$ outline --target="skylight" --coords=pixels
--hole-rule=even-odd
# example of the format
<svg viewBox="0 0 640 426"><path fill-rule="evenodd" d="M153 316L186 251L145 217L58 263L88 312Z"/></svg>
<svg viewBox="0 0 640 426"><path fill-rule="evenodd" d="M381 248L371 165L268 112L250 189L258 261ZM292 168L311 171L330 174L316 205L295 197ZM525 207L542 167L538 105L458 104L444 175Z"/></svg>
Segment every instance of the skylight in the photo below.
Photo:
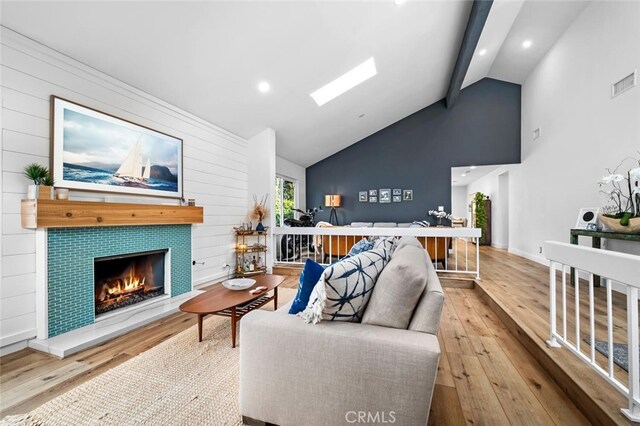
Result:
<svg viewBox="0 0 640 426"><path fill-rule="evenodd" d="M341 76L314 92L310 95L319 106L323 105L342 94L372 77L377 74L374 58L372 57Z"/></svg>

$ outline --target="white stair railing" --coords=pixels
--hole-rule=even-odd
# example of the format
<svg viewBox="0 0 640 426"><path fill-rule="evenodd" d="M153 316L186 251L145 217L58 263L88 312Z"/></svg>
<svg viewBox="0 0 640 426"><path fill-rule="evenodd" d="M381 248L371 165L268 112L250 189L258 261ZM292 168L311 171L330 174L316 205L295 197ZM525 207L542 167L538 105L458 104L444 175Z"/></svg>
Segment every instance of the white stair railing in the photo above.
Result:
<svg viewBox="0 0 640 426"><path fill-rule="evenodd" d="M275 251L274 264L281 266L303 264L308 257L321 264L329 264L344 256L355 242L367 237L413 236L417 238L428 251L437 272L448 273L462 277L480 278L480 260L478 242L481 236L481 229L477 228L418 227L414 228L368 228L346 227L317 227L311 228L277 227L271 230L272 240L272 246Z"/></svg>
<svg viewBox="0 0 640 426"><path fill-rule="evenodd" d="M628 397L629 406L620 410L629 420L640 423L640 377L638 307L638 290L640 286L640 256L591 248L559 242L545 242L544 246L547 259L551 261L550 268L550 338L546 344L553 349L564 346L588 364L618 390ZM614 282L625 289L627 302L626 311L627 346L628 352L628 380L626 385L616 378L614 369L613 334L614 325L612 285ZM594 283L594 275L601 276L601 282L606 283L606 308L608 355L607 369L603 368L596 362L596 353ZM589 310L588 314L590 347L587 355L580 348L582 336L580 329L580 272L588 276L588 286ZM574 332L567 329L567 271L575 267L574 284L575 336L570 335ZM557 316L556 284L558 270L561 270L562 281L560 310L562 323L561 332L557 328L556 320ZM570 337L575 337L575 344L570 341Z"/></svg>

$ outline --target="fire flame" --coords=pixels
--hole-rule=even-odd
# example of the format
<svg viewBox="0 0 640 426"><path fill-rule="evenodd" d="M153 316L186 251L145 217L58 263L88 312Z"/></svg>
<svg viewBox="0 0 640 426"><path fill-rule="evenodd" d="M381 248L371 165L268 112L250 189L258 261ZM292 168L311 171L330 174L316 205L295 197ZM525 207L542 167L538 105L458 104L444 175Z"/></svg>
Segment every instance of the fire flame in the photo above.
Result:
<svg viewBox="0 0 640 426"><path fill-rule="evenodd" d="M109 283L105 283L103 286L103 290L102 294L105 296L100 299L112 298L124 295L138 290L145 287L145 276L134 275L133 267L129 271L129 276L122 279L116 279Z"/></svg>

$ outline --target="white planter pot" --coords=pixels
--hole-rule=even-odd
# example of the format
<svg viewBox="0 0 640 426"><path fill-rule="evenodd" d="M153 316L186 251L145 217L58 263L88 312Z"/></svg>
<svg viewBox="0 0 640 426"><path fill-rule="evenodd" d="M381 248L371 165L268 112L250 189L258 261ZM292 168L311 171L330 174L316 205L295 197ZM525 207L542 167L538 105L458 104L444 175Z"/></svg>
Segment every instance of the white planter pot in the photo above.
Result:
<svg viewBox="0 0 640 426"><path fill-rule="evenodd" d="M34 200L38 198L38 185L30 185L28 186L27 199L32 200Z"/></svg>

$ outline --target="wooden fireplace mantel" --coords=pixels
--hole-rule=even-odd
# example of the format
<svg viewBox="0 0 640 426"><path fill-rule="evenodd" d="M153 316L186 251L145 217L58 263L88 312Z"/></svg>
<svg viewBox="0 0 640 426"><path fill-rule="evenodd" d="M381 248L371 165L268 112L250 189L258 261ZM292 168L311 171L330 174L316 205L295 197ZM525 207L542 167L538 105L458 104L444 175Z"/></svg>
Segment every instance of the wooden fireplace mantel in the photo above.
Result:
<svg viewBox="0 0 640 426"><path fill-rule="evenodd" d="M114 226L185 224L203 223L203 207L195 206L160 205L124 203L115 203L57 200L21 200L21 215L22 227L30 229L43 228Z"/></svg>

